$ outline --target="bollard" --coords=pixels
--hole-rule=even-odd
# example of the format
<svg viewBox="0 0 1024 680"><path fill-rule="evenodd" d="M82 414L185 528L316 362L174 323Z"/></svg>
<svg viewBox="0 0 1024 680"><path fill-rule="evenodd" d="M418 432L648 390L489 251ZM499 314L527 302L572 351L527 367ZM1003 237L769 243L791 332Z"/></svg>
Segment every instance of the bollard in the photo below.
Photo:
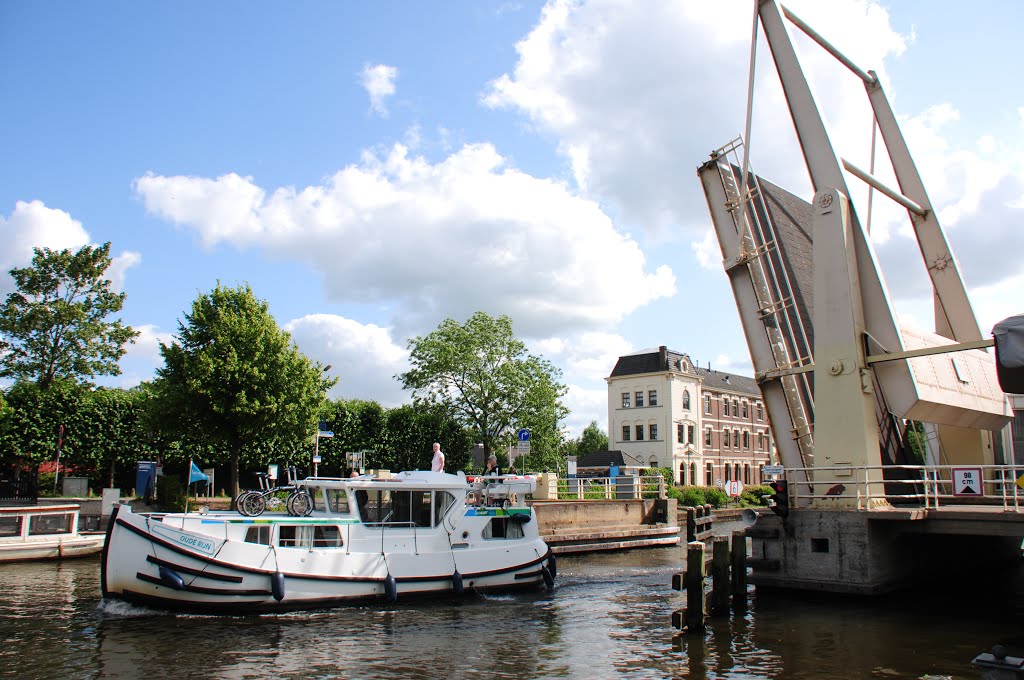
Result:
<svg viewBox="0 0 1024 680"><path fill-rule="evenodd" d="M733 606L739 608L747 608L747 540L744 532L737 531L732 533L731 544L731 557L732 561L731 578L731 591L733 598Z"/></svg>
<svg viewBox="0 0 1024 680"><path fill-rule="evenodd" d="M705 553L706 549L705 543L695 541L687 544L687 563L686 582L687 604L684 617L687 632L701 632L705 629L706 606L706 598L704 588L706 573Z"/></svg>
<svg viewBox="0 0 1024 680"><path fill-rule="evenodd" d="M713 615L720 615L727 612L729 606L730 588L730 580L729 573L730 565L729 544L727 539L723 537L716 537L713 542L711 574L712 574L712 588L710 610Z"/></svg>

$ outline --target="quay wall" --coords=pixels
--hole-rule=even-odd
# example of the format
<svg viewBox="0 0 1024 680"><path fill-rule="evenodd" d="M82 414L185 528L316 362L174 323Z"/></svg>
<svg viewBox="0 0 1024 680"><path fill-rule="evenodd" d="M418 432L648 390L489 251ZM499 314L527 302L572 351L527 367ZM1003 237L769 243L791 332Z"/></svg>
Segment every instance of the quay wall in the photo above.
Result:
<svg viewBox="0 0 1024 680"><path fill-rule="evenodd" d="M664 524L678 526L676 501L672 500L658 499L630 499L626 500L533 500L532 506L536 514L541 535L564 531L577 530L581 532L597 527L615 527L630 528L645 525Z"/></svg>

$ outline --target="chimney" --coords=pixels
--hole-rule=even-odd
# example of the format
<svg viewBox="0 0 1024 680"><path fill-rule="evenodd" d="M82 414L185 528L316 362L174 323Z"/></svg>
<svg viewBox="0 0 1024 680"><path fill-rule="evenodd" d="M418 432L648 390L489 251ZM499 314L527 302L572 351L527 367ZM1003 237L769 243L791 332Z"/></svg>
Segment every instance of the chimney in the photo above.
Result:
<svg viewBox="0 0 1024 680"><path fill-rule="evenodd" d="M661 370L667 370L669 369L667 357L667 347L663 345L659 347L659 365L662 367Z"/></svg>

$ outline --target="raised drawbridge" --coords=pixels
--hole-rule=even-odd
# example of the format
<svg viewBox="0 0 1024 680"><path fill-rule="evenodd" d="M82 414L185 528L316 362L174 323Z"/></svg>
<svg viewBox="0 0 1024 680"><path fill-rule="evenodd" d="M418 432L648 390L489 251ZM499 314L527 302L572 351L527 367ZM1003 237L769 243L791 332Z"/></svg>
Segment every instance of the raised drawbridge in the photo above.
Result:
<svg viewBox="0 0 1024 680"><path fill-rule="evenodd" d="M698 169L728 274L789 487L793 510L889 510L894 496L915 496L894 482L919 474L906 464L992 466L999 461L996 433L1012 420L1008 402L997 381L995 363L976 321L958 266L876 73L862 70L795 15L772 0L756 0L746 135L749 139L758 26L763 33L776 67L814 193L808 202L751 172L747 149L740 137L719 149ZM862 83L899 188L889 187L873 175L836 154L789 35L787 20L846 66ZM934 294L935 333L912 331L898 326L878 259L849 195L848 179L862 182L907 210ZM806 528L818 534L815 552L844 533L817 520ZM926 460L913 460L907 438L910 427L926 445ZM802 543L782 548L794 559L806 549ZM877 587L877 578L865 575L866 591ZM796 524L791 516L786 529L791 538ZM838 566L834 580L849 579Z"/></svg>

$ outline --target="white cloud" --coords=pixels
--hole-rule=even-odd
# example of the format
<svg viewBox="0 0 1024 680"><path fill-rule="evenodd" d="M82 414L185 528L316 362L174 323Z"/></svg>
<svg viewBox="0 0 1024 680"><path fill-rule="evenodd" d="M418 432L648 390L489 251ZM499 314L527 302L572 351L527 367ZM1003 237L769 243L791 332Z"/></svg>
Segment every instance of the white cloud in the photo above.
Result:
<svg viewBox="0 0 1024 680"><path fill-rule="evenodd" d="M342 169L320 186L276 188L269 195L247 178L232 174L216 179L146 175L134 183L149 212L195 230L205 244L228 242L240 248L259 247L274 256L310 262L323 275L330 300L392 305L395 331L399 336L434 328L445 316L463 320L478 310L508 315L516 321L517 333L533 338L612 326L637 308L675 292L675 276L667 266L648 272L644 254L634 239L620 233L596 203L576 196L560 182L532 177L512 167L490 144L467 145L435 165L420 157L410 157L405 147L397 143L385 157L365 152L361 163Z"/></svg>
<svg viewBox="0 0 1024 680"><path fill-rule="evenodd" d="M395 83L398 73L397 67L380 64L372 65L366 64L363 68L360 77L360 82L370 98L370 106L372 111L383 117L387 117L388 112L385 102L386 98L391 96L396 92Z"/></svg>
<svg viewBox="0 0 1024 680"><path fill-rule="evenodd" d="M46 207L42 201L34 200L29 202L17 201L13 212L7 218L0 214L0 240L5 244L0 252L0 294L5 295L14 290L14 283L8 273L11 268L30 266L34 248L48 248L52 250L72 249L76 250L89 243L89 235L78 220L73 219L68 212Z"/></svg>
<svg viewBox="0 0 1024 680"><path fill-rule="evenodd" d="M489 106L519 109L543 132L553 135L572 166L578 186L619 208L625 223L656 234L673 225L701 231L707 223L707 211L694 170L713 149L736 137L744 126L751 13L748 3L636 3L625 0L596 0L588 3L556 0L549 2L533 31L516 46L520 58L513 71L493 80L482 101ZM840 50L884 75L883 58L906 49L903 39L888 27L888 15L875 4L861 1L824 3L805 1L790 4L811 25L843 26L834 38ZM755 168L784 186L807 182L795 168L803 167L793 146L794 134L763 38L760 42L753 142ZM861 153L842 152L853 160L867 157L871 120L862 86L829 56L798 35L803 66L811 78L817 76L827 114L832 116L834 142L860 141Z"/></svg>
<svg viewBox="0 0 1024 680"><path fill-rule="evenodd" d="M403 391L401 383L393 377L409 369L408 351L394 342L389 330L372 324L363 324L337 315L315 314L292 320L283 326L291 335L304 354L316 361L331 367L327 375L341 378L330 394L334 398L354 398L375 400L385 407L393 407L409 401L411 395Z"/></svg>

